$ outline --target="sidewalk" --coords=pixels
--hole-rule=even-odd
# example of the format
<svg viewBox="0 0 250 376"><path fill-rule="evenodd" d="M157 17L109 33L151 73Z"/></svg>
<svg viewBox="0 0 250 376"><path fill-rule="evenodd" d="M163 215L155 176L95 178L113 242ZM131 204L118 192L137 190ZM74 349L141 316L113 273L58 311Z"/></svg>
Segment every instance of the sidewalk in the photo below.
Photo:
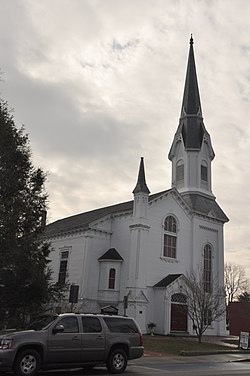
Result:
<svg viewBox="0 0 250 376"><path fill-rule="evenodd" d="M146 352L142 358L136 360L136 362L143 362L147 359L154 359L159 361L163 361L171 363L219 363L242 362L250 362L250 352L236 351L231 352L216 354L209 353L201 355L199 354L191 356L173 356L168 354L158 353L148 353Z"/></svg>
<svg viewBox="0 0 250 376"><path fill-rule="evenodd" d="M250 362L250 353L246 354L247 353L238 352L240 353L218 354L203 355L191 356L156 356L158 357L144 355L146 356L145 357L138 359L132 361L136 361L136 363L144 363L146 359L154 360L158 362L166 361L169 363L220 363L243 362Z"/></svg>

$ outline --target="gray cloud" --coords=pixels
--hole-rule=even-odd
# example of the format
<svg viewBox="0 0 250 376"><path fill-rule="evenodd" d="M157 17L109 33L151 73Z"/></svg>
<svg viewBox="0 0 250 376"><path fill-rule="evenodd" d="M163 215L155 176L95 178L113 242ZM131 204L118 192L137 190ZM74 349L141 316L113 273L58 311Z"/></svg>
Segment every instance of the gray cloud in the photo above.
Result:
<svg viewBox="0 0 250 376"><path fill-rule="evenodd" d="M220 204L231 220L225 227L226 259L250 266L248 239L250 218L248 207L250 199L249 180L250 139L249 72L250 31L249 17L250 3L243 0L200 1L196 0L174 2L167 0L127 0L85 0L44 0L38 3L31 0L1 0L0 31L1 66L4 82L0 82L0 94L14 109L15 121L20 125L24 123L29 134L34 161L48 172L47 188L50 198L49 220L118 202L132 199L132 191L136 181L140 155L145 157L147 183L152 193L170 187L171 165L167 158L168 152L178 124L183 90L190 33L194 34L196 62L205 124L211 136L216 155L213 165L213 190Z"/></svg>

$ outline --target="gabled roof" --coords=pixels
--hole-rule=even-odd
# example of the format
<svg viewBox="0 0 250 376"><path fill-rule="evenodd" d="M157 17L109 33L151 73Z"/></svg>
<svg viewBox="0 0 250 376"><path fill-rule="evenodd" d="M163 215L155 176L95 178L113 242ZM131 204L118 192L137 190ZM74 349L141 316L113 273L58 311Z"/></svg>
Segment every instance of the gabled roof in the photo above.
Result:
<svg viewBox="0 0 250 376"><path fill-rule="evenodd" d="M123 259L120 255L115 248L111 248L106 252L98 259L99 261L108 260L123 261Z"/></svg>
<svg viewBox="0 0 250 376"><path fill-rule="evenodd" d="M158 282L158 283L153 286L154 287L167 287L169 285L181 276L183 275L181 274L170 274L164 278Z"/></svg>
<svg viewBox="0 0 250 376"><path fill-rule="evenodd" d="M127 211L132 213L133 207L133 201L134 200L120 203L114 205L101 208L82 213L61 219L47 225L43 234L43 237L56 236L65 233L75 232L81 230L87 230L91 223L104 217L113 215L118 214L125 214ZM162 196L162 195L171 190L166 190L149 196L149 202L151 202L158 197Z"/></svg>

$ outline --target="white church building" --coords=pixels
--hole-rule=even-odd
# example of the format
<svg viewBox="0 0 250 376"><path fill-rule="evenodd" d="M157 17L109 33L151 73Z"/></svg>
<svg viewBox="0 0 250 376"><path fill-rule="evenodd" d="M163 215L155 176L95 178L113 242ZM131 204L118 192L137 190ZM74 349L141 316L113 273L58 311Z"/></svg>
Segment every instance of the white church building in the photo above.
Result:
<svg viewBox="0 0 250 376"><path fill-rule="evenodd" d="M192 38L191 36L183 99L178 127L169 152L169 159L172 164L172 187L158 193L150 194L145 176L144 161L141 157L138 176L135 183L132 200L93 210L58 220L46 226L44 239L51 242L53 250L50 255L55 282L63 283L67 280L69 284L79 287L78 296L78 303L74 304L74 311L100 313L102 308L110 306L120 314L132 316L137 320L143 331L147 333L147 324L153 321L156 325L155 333L166 335L175 332L183 332L194 334L193 326L187 315L178 311L178 305L186 303L181 287L184 275L200 265L207 265L206 273L208 280L212 275L218 275L222 285L224 273L224 242L223 227L228 218L218 204L212 190L212 162L215 156L209 134L204 125L196 71ZM225 319L211 324L205 334L218 335L225 335ZM56 311L64 311L70 308L68 296L67 301L55 304ZM127 305L124 309L124 296Z"/></svg>

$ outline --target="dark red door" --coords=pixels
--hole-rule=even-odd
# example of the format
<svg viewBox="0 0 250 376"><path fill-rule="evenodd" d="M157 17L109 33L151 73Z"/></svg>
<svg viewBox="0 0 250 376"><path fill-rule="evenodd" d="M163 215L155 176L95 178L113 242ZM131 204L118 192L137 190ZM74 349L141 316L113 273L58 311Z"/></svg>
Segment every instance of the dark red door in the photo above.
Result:
<svg viewBox="0 0 250 376"><path fill-rule="evenodd" d="M187 305L183 304L178 304L172 303L171 306L171 331L184 332L188 331L187 330Z"/></svg>

